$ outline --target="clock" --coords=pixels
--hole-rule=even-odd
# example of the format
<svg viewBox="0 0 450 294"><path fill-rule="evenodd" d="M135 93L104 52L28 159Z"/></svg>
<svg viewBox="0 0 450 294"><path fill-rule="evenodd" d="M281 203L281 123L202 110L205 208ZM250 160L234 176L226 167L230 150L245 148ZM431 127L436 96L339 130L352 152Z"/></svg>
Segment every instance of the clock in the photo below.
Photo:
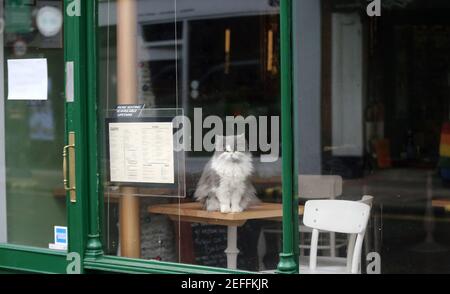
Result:
<svg viewBox="0 0 450 294"><path fill-rule="evenodd" d="M63 23L63 17L61 12L58 8L50 6L45 6L40 8L37 14L36 19L36 23L39 31L43 36L48 37L52 37L57 35L61 30Z"/></svg>

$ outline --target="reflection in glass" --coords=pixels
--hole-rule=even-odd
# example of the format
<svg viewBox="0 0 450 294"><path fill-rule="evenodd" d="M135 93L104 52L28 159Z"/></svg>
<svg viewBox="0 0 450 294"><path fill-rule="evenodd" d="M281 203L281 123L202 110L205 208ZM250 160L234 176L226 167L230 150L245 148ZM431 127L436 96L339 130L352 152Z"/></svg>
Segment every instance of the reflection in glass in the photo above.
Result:
<svg viewBox="0 0 450 294"><path fill-rule="evenodd" d="M133 42L136 46L136 66L122 65L133 69L136 76L136 99L131 102L120 99L120 84L125 83L118 68L123 48L120 42L121 23L117 23L115 13L120 1L99 2L100 58L100 124L104 123L105 113L112 111L120 104L145 104L145 109L182 108L186 117L192 124L192 148L185 150L185 179L186 199L172 199L164 197L139 197L136 214L124 217L124 191L113 196L105 187L105 251L109 254L126 256L120 236L124 234L124 224L133 218L138 220L140 246L138 254L140 258L222 267L256 270L260 268L275 269L278 259L281 237L280 232L261 237L263 227L280 229L281 220L248 219L227 221L217 221L227 215L216 212L216 221L207 214L211 219L186 217L183 213L195 212L201 214L206 212L193 197L200 177L213 152L195 146L194 140L200 138L201 143L210 128L198 129L193 123L199 118L201 125L206 117L213 116L225 124L226 117L267 116L270 128L271 116L280 116L279 46L279 8L276 1L178 1L136 1L136 11L129 19L136 27L137 37ZM259 149L253 152L254 173L251 180L256 189L258 198L268 204L281 202L281 164L278 158L269 162L262 162L259 157L267 152ZM101 153L106 155L108 142L103 132L100 139L103 144ZM108 182L108 166L105 160L102 171L104 184ZM281 206L268 206L264 209L281 214ZM133 195L141 188L132 187ZM139 244L128 244L135 247Z"/></svg>
<svg viewBox="0 0 450 294"><path fill-rule="evenodd" d="M51 35L44 36L36 24L38 12L49 10L54 14L62 15L62 1L0 1L1 18L4 23L0 39L1 88L0 95L0 242L49 248L49 244L54 243L55 237L54 226L66 226L65 192L62 185L61 157L64 141L64 59L62 32L62 26L53 27ZM33 59L36 58L46 58L48 77L48 93L45 93L47 100L38 101L24 96L24 100L8 100L8 70L7 61L13 59ZM52 17L45 12L43 17Z"/></svg>
<svg viewBox="0 0 450 294"><path fill-rule="evenodd" d="M449 50L450 45L448 13L449 5L440 1L382 1L382 17L368 17L363 2L347 0L325 1L295 1L295 26L298 83L295 90L299 100L299 141L300 193L301 203L314 198L350 200L360 201L364 195L374 196L374 201L361 256L361 273L433 273L448 272L449 248L448 232L449 228L448 205L450 197L448 186L447 142L449 111ZM330 258L346 256L348 238L339 234L321 234L319 256ZM300 227L302 254L307 257L312 232ZM325 176L337 179L331 186ZM377 261L373 259L374 252L382 259ZM381 267L374 269L373 265L381 261ZM318 191L313 196L310 191Z"/></svg>

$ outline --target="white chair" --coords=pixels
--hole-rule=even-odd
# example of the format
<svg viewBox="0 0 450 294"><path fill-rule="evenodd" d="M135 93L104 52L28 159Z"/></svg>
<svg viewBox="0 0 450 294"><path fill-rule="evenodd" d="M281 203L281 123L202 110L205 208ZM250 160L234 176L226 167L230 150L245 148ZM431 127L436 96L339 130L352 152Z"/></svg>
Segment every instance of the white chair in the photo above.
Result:
<svg viewBox="0 0 450 294"><path fill-rule="evenodd" d="M312 200L317 199L335 199L342 195L343 180L341 176L335 175L299 175L298 182L299 198L302 199ZM336 249L346 246L346 241L339 240L339 242L336 242L336 236L334 232L329 232L328 237L329 244L325 245L318 245L318 250L329 250L330 256L335 258L336 254ZM299 224L299 231L302 236L300 237L300 241L307 239L304 237L305 233L311 234L312 230L303 225ZM311 249L309 244L302 243L299 245L300 251L300 256L304 256L304 249Z"/></svg>
<svg viewBox="0 0 450 294"><path fill-rule="evenodd" d="M351 264L352 258L330 257L318 257L319 265L320 266L344 267L345 263L348 270L351 268ZM352 234L348 236L347 252L347 256L352 256L356 242L357 234ZM364 195L361 200L357 201L368 205L372 208L374 196ZM300 264L304 266L308 265L309 257L304 257L300 257ZM358 260L360 260L359 264L361 265L361 252ZM367 245L367 234L365 234L365 240ZM370 220L370 215L369 218Z"/></svg>
<svg viewBox="0 0 450 294"><path fill-rule="evenodd" d="M303 221L304 225L312 229L311 247L309 261L305 264L305 260L300 260L300 266L299 270L300 274L346 274L350 273L355 274L360 272L361 253L365 232L370 215L371 206L363 202L367 201L371 202L373 198L367 198L360 201L330 200L312 200L306 202ZM341 233L350 235L349 247L347 251L347 258L325 257L317 257L317 249L319 235L319 231Z"/></svg>
<svg viewBox="0 0 450 294"><path fill-rule="evenodd" d="M299 175L298 179L299 191L299 198L308 200L317 199L334 199L342 195L342 191L343 181L341 176L335 175ZM281 234L282 230L277 227L269 226L262 228L258 239L257 252L258 250L259 270L261 271L265 270L264 261L264 257L267 251L266 246L266 234ZM329 250L330 256L335 257L336 255L336 249L343 247L347 244L347 240L336 242L335 232L330 232L328 235L328 244L318 245L318 250ZM311 234L312 230L305 226L300 224L299 227L299 231L301 235L300 240L302 242L306 239L303 235L307 234ZM300 255L304 256L304 249L310 249L310 244L302 243L299 245L300 251Z"/></svg>
<svg viewBox="0 0 450 294"><path fill-rule="evenodd" d="M352 251L354 248L357 236L357 234L353 234L349 236L349 242L347 248L347 253L348 255L352 255L353 252ZM364 195L361 200L358 201L360 202L369 205L372 210L373 201L374 197L369 195ZM365 235L366 247L368 245L367 235L365 233ZM347 261L347 267L350 267L350 263L349 265L350 260L348 258ZM369 214L369 218L370 220L370 216ZM366 252L367 251L367 247L366 248ZM361 256L360 259L361 261Z"/></svg>

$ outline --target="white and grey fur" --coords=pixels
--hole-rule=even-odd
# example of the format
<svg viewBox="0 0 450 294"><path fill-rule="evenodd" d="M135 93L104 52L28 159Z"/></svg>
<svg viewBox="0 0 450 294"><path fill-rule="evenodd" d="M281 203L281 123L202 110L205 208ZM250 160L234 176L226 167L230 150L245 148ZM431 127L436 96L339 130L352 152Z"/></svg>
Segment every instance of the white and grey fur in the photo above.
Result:
<svg viewBox="0 0 450 294"><path fill-rule="evenodd" d="M250 205L257 204L259 200L256 195L256 191L250 180L253 170L252 157L250 153L244 135L236 136L216 136L215 148L215 152L213 156L206 165L197 186L194 196L196 200L201 202L206 210L211 211L219 211L223 213L232 213L241 212L248 208Z"/></svg>

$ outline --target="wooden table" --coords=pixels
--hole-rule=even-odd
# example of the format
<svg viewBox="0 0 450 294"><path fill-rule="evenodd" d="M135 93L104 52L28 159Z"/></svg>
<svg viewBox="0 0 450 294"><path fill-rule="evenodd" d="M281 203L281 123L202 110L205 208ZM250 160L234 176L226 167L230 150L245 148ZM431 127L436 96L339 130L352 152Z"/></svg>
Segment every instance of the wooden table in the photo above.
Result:
<svg viewBox="0 0 450 294"><path fill-rule="evenodd" d="M237 227L244 225L249 220L267 220L282 221L282 204L270 203L262 203L256 206L251 207L245 211L240 213L231 213L209 212L203 209L202 204L195 202L190 203L154 205L148 208L148 212L156 214L166 215L172 220L176 222L193 222L207 224L227 226L227 247L225 251L227 258L227 267L230 269L237 269L237 257L239 253L237 246ZM303 207L299 206L299 212L300 216L303 212Z"/></svg>

